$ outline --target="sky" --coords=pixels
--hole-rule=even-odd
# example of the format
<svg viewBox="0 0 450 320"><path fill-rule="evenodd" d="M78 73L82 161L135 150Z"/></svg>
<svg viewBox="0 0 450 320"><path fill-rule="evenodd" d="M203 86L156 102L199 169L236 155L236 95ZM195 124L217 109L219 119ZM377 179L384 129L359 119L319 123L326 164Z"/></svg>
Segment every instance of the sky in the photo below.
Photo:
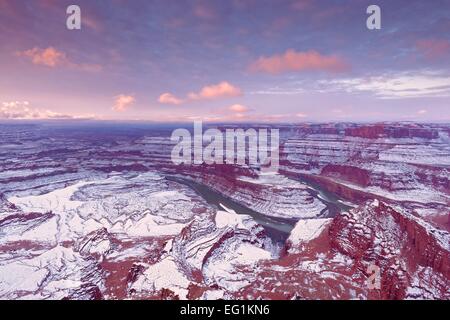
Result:
<svg viewBox="0 0 450 320"><path fill-rule="evenodd" d="M96 0L0 0L0 119L68 119L137 120L167 122L200 120L218 122L410 121L433 122L450 121L450 0L369 0L212 0L206 1ZM66 26L66 8L74 3L81 8L81 30L68 30ZM367 7L373 3L381 7L381 30L370 30L366 27Z"/></svg>

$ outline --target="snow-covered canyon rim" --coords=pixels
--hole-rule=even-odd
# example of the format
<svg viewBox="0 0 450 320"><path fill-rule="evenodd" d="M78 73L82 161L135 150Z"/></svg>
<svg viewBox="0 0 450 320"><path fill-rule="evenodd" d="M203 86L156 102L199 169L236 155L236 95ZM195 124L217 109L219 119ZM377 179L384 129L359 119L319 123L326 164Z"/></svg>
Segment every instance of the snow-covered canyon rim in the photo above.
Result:
<svg viewBox="0 0 450 320"><path fill-rule="evenodd" d="M342 123L279 125L281 148L280 171L276 174L262 173L257 167L222 165L176 166L171 161L170 125L128 125L124 127L107 124L0 124L1 147L0 152L0 299L346 299L450 299L450 163L450 125L401 123L369 124ZM368 271L373 263L380 271L380 289L372 290L367 287Z"/></svg>

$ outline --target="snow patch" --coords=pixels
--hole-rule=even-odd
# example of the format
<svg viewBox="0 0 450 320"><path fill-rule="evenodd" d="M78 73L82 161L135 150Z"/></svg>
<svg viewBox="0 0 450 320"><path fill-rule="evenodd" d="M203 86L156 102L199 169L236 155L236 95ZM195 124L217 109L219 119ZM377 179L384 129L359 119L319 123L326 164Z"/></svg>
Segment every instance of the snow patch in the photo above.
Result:
<svg viewBox="0 0 450 320"><path fill-rule="evenodd" d="M292 231L288 239L288 240L292 245L294 247L299 245L299 244L308 242L318 237L329 224L334 219L330 219L313 219L299 220Z"/></svg>

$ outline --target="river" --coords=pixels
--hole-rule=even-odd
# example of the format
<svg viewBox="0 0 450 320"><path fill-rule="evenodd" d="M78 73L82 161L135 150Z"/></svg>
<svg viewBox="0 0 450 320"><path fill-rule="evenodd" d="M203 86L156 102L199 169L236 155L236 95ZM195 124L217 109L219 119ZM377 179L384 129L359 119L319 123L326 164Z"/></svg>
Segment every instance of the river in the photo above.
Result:
<svg viewBox="0 0 450 320"><path fill-rule="evenodd" d="M177 176L166 176L166 179L172 181L188 186L198 194L209 204L219 209L221 204L233 210L239 214L245 214L251 216L259 224L264 228L267 235L274 243L283 245L289 236L299 218L286 219L288 218L271 217L257 212L227 197L207 186L191 180ZM320 218L331 217L343 210L348 210L350 207L340 202L340 199L335 195L325 190L315 183L299 177L297 180L307 185L309 193L326 205L326 207L321 213Z"/></svg>

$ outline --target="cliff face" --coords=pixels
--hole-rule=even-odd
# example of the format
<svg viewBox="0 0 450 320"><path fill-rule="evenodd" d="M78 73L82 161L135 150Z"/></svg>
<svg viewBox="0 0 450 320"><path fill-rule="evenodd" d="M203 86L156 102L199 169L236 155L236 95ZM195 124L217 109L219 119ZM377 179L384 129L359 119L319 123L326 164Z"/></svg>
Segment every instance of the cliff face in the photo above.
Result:
<svg viewBox="0 0 450 320"><path fill-rule="evenodd" d="M372 265L380 268L381 284L381 290L370 292L370 296L386 299L401 299L412 297L417 294L413 289L415 280L423 270L427 270L427 287L422 289L429 292L430 296L436 299L444 299L449 298L449 288L450 236L445 232L434 228L430 225L414 215L391 207L376 200L367 203L359 208L338 215L333 221L329 230L331 246L340 252L351 257L360 270L365 270Z"/></svg>
<svg viewBox="0 0 450 320"><path fill-rule="evenodd" d="M407 234L407 245L414 247L414 253L418 256L418 260L420 264L430 267L441 273L448 278L450 278L450 238L447 233L432 227L418 218L411 215L406 215L391 209L386 211L392 215L398 224L400 229Z"/></svg>
<svg viewBox="0 0 450 320"><path fill-rule="evenodd" d="M376 200L371 200L356 208L340 214L333 218L300 220L292 231L280 258L260 261L255 270L241 269L241 272L253 275L256 270L253 284L245 287L240 291L232 293L233 297L242 298L246 297L288 299L450 299L450 286L448 268L450 246L448 233L436 229L414 215ZM380 286L374 286L378 280ZM377 278L371 278L375 273Z"/></svg>
<svg viewBox="0 0 450 320"><path fill-rule="evenodd" d="M327 129L311 131L309 127L299 131L294 135L290 135L283 144L281 161L283 173L290 175L304 175L320 184L329 191L357 204L361 204L366 200L375 198L413 210L438 227L448 231L448 209L450 205L450 140L446 126L440 126L409 124L377 124L365 125L348 124L340 126L336 125L337 133L327 133Z"/></svg>
<svg viewBox="0 0 450 320"><path fill-rule="evenodd" d="M349 128L345 129L345 136L355 137L359 137L369 139L375 139L380 137L385 134L385 129L383 125L376 125L372 126L364 126L353 128Z"/></svg>
<svg viewBox="0 0 450 320"><path fill-rule="evenodd" d="M436 130L418 127L416 126L393 126L382 124L377 124L373 125L369 125L350 128L345 128L345 135L351 137L358 137L367 139L386 138L413 138L434 139L438 138L438 131Z"/></svg>
<svg viewBox="0 0 450 320"><path fill-rule="evenodd" d="M213 170L207 166L201 166L189 171L187 170L183 172L183 176L202 184L226 197L231 199L259 213L269 216L283 218L306 218L319 216L326 207L320 200L312 196L305 185L287 177L279 175L264 175L260 176L249 170L244 170L234 171L226 166L217 166L216 170Z"/></svg>

